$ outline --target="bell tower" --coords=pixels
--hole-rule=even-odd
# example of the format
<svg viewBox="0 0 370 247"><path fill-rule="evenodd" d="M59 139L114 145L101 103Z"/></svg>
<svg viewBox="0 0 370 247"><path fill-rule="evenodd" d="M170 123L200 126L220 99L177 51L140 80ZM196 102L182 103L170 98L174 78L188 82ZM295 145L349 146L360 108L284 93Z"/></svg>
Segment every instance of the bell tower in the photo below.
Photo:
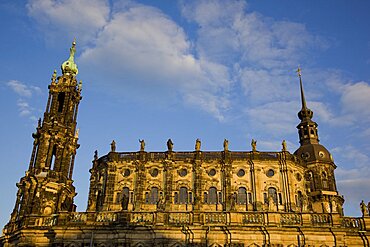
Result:
<svg viewBox="0 0 370 247"><path fill-rule="evenodd" d="M77 115L79 103L82 98L81 93L82 85L81 80L78 84L76 77L78 70L74 60L76 42L73 40L69 58L61 65L62 75L58 77L55 70L52 76L50 85L48 86L49 94L42 122L40 118L35 132L32 135L34 139L31 157L28 169L25 176L21 178L19 183L17 183L18 191L15 206L9 224L21 221L27 216L40 215L49 215L64 211L75 211L75 206L72 201L76 194L72 178L74 163L76 152L79 146L78 142Z"/></svg>
<svg viewBox="0 0 370 247"><path fill-rule="evenodd" d="M342 213L342 206L345 200L338 194L334 172L336 166L331 154L324 146L319 143L318 130L318 124L312 120L313 115L313 111L308 108L306 102L303 88L301 71L299 67L297 70L300 82L300 88L302 108L298 113L298 116L301 121L297 126L299 137L300 147L293 153L303 160L307 168L305 176L307 192L310 197L313 212L324 213Z"/></svg>

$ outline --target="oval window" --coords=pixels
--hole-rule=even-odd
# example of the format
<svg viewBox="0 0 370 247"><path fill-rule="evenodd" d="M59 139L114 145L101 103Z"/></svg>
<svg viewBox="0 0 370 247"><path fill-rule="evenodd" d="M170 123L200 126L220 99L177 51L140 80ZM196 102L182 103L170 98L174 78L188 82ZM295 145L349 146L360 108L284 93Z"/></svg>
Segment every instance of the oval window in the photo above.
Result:
<svg viewBox="0 0 370 247"><path fill-rule="evenodd" d="M157 168L155 168L151 170L151 176L153 177L157 177L159 172Z"/></svg>
<svg viewBox="0 0 370 247"><path fill-rule="evenodd" d="M269 178L270 177L274 176L275 173L273 169L269 169L266 174Z"/></svg>
<svg viewBox="0 0 370 247"><path fill-rule="evenodd" d="M215 176L216 172L216 170L215 169L211 169L208 173L209 176Z"/></svg>
<svg viewBox="0 0 370 247"><path fill-rule="evenodd" d="M242 177L246 174L245 173L244 169L239 169L238 173L237 171L237 175L238 177Z"/></svg>

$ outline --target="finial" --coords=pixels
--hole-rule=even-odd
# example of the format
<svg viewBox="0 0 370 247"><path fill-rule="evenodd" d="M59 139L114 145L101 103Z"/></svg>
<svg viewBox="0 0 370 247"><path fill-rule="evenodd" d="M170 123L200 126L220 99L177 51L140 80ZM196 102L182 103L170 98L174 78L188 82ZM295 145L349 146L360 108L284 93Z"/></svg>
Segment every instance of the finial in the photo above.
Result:
<svg viewBox="0 0 370 247"><path fill-rule="evenodd" d="M297 72L299 78L300 77L301 79L302 74L301 73L301 69L299 65L298 68L296 72Z"/></svg>
<svg viewBox="0 0 370 247"><path fill-rule="evenodd" d="M82 80L80 80L78 86L78 92L81 92L82 88Z"/></svg>
<svg viewBox="0 0 370 247"><path fill-rule="evenodd" d="M39 118L38 121L38 128L42 127L41 126L41 118Z"/></svg>
<svg viewBox="0 0 370 247"><path fill-rule="evenodd" d="M96 149L94 152L94 160L98 160L98 152Z"/></svg>
<svg viewBox="0 0 370 247"><path fill-rule="evenodd" d="M57 72L55 69L52 76L52 83L55 83L56 82Z"/></svg>
<svg viewBox="0 0 370 247"><path fill-rule="evenodd" d="M64 62L61 67L63 74L67 74L67 75L71 74L75 76L76 74L77 76L78 72L77 66L74 61L74 57L76 50L75 45L76 47L76 43L75 38L72 43L72 47L70 49L70 55L67 61Z"/></svg>

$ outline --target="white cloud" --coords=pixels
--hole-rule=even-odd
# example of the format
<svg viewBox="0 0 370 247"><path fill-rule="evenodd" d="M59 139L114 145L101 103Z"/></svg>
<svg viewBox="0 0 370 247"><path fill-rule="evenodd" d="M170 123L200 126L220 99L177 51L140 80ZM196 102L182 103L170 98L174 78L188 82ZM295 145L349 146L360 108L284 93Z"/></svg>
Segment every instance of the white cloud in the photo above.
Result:
<svg viewBox="0 0 370 247"><path fill-rule="evenodd" d="M78 38L82 43L89 42L94 39L98 32L106 23L109 17L110 12L108 0L77 0L79 1L71 0L29 0L27 6L29 15L39 22L42 28L48 36L48 38L56 39L58 37L67 35L74 38L78 33Z"/></svg>
<svg viewBox="0 0 370 247"><path fill-rule="evenodd" d="M24 117L25 116L29 116L31 113L33 109L30 107L29 103L22 99L19 99L17 102L17 104L19 111L20 116Z"/></svg>
<svg viewBox="0 0 370 247"><path fill-rule="evenodd" d="M363 81L352 84L348 84L343 86L343 90L341 100L343 110L344 114L348 114L364 121L369 122L370 120L370 106L369 108L370 102L370 85Z"/></svg>
<svg viewBox="0 0 370 247"><path fill-rule="evenodd" d="M128 8L123 12L118 12L113 15L111 20L98 35L95 47L88 48L81 54L80 63L90 69L109 75L109 85L116 91L125 91L134 83L134 87L142 89L148 93L157 93L158 87L166 89L160 93L168 93L168 90L176 92L180 94L185 103L199 107L205 111L210 113L219 119L223 120L223 111L227 109L230 104L226 94L231 83L226 67L206 60L198 59L190 53L191 45L182 28L157 9L140 5L135 5Z"/></svg>
<svg viewBox="0 0 370 247"><path fill-rule="evenodd" d="M275 136L283 136L294 133L296 131L295 126L297 123L297 121L295 109L298 103L294 101L288 102L281 102L274 102L265 104L257 107L251 108L246 109L246 113L251 120L250 123L256 123L255 127L259 126L260 129Z"/></svg>
<svg viewBox="0 0 370 247"><path fill-rule="evenodd" d="M32 95L32 89L25 84L19 81L15 80L11 80L6 83L14 92L20 96L25 97L31 97Z"/></svg>
<svg viewBox="0 0 370 247"><path fill-rule="evenodd" d="M42 93L41 89L39 87L31 85L28 85L22 82L15 80L11 80L6 83L6 84L12 91L16 93L18 97L17 104L18 109L20 117L29 117L33 121L35 117L32 115L35 110L35 108L31 106L30 107L29 101L35 94L38 95Z"/></svg>
<svg viewBox="0 0 370 247"><path fill-rule="evenodd" d="M370 196L370 191L365 188L370 188L370 169L369 165L370 161L370 157L361 150L356 147L351 145L342 146L332 149L332 153L336 158L338 167L335 172L338 189L345 197L346 201L350 203L347 205L345 204L348 211L354 212L360 212L356 206L354 206L356 202L360 202L362 200L369 200Z"/></svg>

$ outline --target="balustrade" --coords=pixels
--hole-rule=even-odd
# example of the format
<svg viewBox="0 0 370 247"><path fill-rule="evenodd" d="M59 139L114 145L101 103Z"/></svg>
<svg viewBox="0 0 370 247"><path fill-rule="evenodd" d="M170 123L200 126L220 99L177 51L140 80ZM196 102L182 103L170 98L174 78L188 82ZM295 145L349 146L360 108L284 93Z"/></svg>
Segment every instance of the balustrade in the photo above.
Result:
<svg viewBox="0 0 370 247"><path fill-rule="evenodd" d="M260 225L264 223L264 217L263 213L245 213L244 215L243 213L242 222L244 224L256 224Z"/></svg>
<svg viewBox="0 0 370 247"><path fill-rule="evenodd" d="M179 225L186 224L190 224L190 214L188 213L169 213L168 218L168 223L171 224Z"/></svg>
<svg viewBox="0 0 370 247"><path fill-rule="evenodd" d="M361 230L363 230L363 223L361 218L345 217L344 217L342 221L342 226L347 228L351 228Z"/></svg>
<svg viewBox="0 0 370 247"><path fill-rule="evenodd" d="M283 213L281 214L280 223L283 225L301 225L302 221L301 216L300 214L293 213L289 213L285 214Z"/></svg>
<svg viewBox="0 0 370 247"><path fill-rule="evenodd" d="M331 218L329 214L311 214L311 221L313 225L326 225L331 224Z"/></svg>
<svg viewBox="0 0 370 247"><path fill-rule="evenodd" d="M227 222L227 217L225 213L220 213L217 212L213 213L205 213L204 216L204 223L207 224L226 224Z"/></svg>

